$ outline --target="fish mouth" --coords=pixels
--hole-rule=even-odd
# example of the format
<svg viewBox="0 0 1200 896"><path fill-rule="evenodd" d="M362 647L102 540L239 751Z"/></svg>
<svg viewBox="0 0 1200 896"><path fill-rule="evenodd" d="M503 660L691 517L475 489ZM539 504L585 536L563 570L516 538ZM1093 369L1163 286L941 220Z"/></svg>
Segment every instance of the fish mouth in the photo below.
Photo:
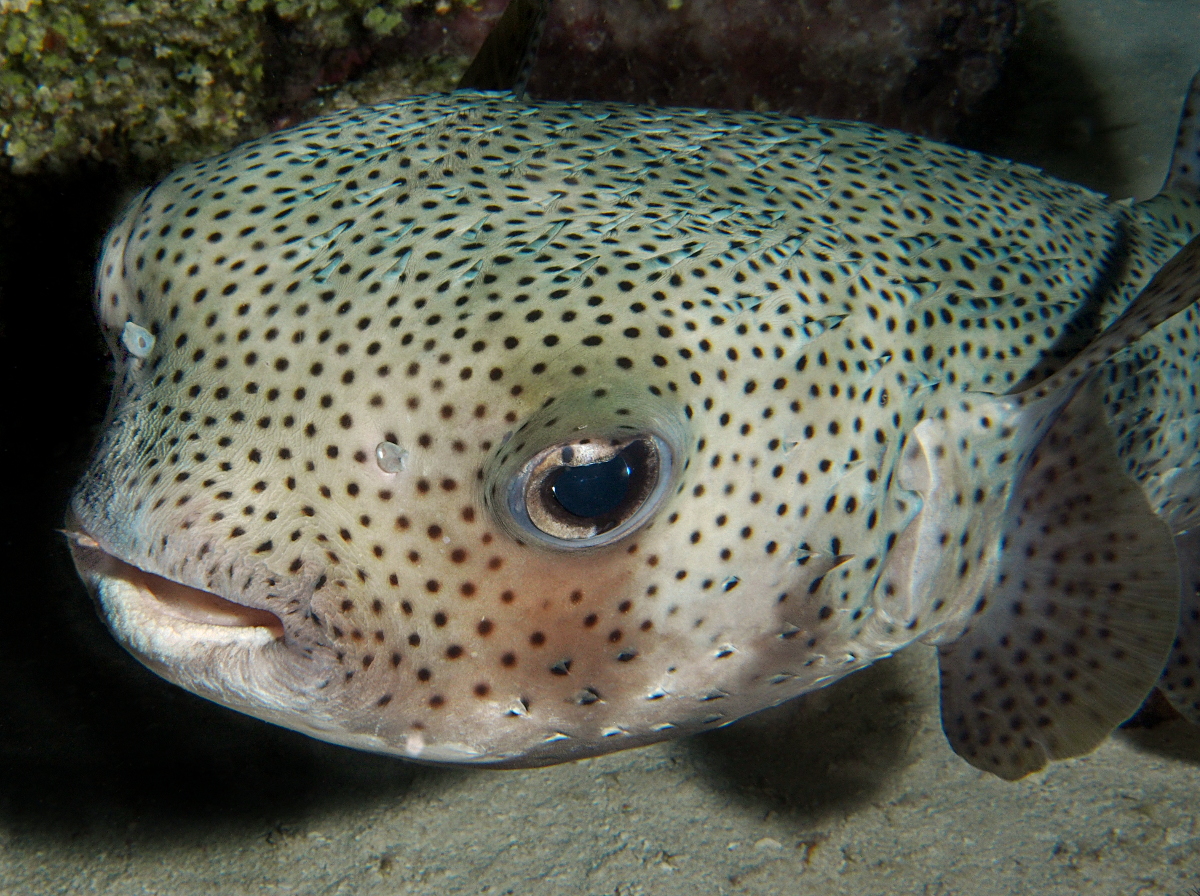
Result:
<svg viewBox="0 0 1200 896"><path fill-rule="evenodd" d="M149 617L164 617L160 621L167 628L181 629L191 626L262 630L275 640L282 640L286 634L283 619L270 611L237 603L215 593L190 586L142 569L108 552L85 531L63 530L70 541L76 565L84 579L92 587L106 612L114 601L137 605Z"/></svg>
<svg viewBox="0 0 1200 896"><path fill-rule="evenodd" d="M117 556L84 528L77 514L69 513L64 528L76 568L96 603L98 611L115 638L133 657L161 677L198 695L238 711L326 739L336 740L343 726L331 704L334 677L328 649L272 611L239 603L216 593L190 586L141 568Z"/></svg>

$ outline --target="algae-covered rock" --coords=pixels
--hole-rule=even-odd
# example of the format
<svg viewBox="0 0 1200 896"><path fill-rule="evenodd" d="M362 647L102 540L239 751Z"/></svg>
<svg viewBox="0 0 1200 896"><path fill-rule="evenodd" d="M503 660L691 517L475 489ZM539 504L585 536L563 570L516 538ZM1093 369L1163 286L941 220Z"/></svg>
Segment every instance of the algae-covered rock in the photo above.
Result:
<svg viewBox="0 0 1200 896"><path fill-rule="evenodd" d="M92 159L121 165L144 160L155 170L226 149L237 142L335 109L451 88L505 4L505 0L0 0L0 172L29 173ZM1017 0L924 0L903 4L878 0L556 0L530 88L533 96L549 99L600 99L758 109L866 120L945 138L994 83L1015 28Z"/></svg>
<svg viewBox="0 0 1200 896"><path fill-rule="evenodd" d="M415 0L53 0L0 0L0 144L3 160L18 174L90 158L117 162L146 157L164 163L202 156L267 129L269 75L280 72L280 59L396 35L407 29L406 15ZM456 3L444 2L435 12L448 12Z"/></svg>
<svg viewBox="0 0 1200 896"><path fill-rule="evenodd" d="M5 55L0 74L0 129L4 153L17 172L32 170L45 162L66 162L85 157L103 158L158 155L167 145L200 152L238 136L263 70L259 15L237 0L68 3L37 0L0 0L0 37Z"/></svg>

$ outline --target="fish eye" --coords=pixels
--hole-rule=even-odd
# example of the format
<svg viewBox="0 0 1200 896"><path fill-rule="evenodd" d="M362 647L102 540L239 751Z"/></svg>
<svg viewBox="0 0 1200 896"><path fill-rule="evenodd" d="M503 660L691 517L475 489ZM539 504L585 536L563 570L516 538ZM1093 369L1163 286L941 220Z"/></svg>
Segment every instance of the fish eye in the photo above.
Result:
<svg viewBox="0 0 1200 896"><path fill-rule="evenodd" d="M521 531L547 546L570 549L598 547L616 542L648 520L665 497L672 470L672 454L667 442L652 433L641 433L619 438L579 438L551 445L534 454L515 474L508 489L508 509Z"/></svg>

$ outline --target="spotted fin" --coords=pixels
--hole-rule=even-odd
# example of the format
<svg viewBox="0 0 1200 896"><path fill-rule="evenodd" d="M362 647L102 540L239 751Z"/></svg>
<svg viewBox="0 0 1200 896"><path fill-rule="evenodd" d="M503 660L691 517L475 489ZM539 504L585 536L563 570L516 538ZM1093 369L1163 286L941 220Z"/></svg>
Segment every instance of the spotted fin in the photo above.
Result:
<svg viewBox="0 0 1200 896"><path fill-rule="evenodd" d="M1151 509L1139 486L1124 473L1096 386L1085 387L1059 415L1033 454L1013 495L995 584L985 590L963 636L939 648L943 728L953 748L970 763L1009 780L1043 768L1047 761L1086 754L1135 711L1159 678L1175 632L1178 610L1178 568L1171 532Z"/></svg>
<svg viewBox="0 0 1200 896"><path fill-rule="evenodd" d="M1177 192L1192 195L1200 195L1200 72L1190 82L1168 173L1161 192Z"/></svg>
<svg viewBox="0 0 1200 896"><path fill-rule="evenodd" d="M1176 538L1176 546L1181 568L1181 600L1179 624L1174 644L1159 686L1168 699L1182 715L1194 724L1200 725L1200 530L1194 530Z"/></svg>
<svg viewBox="0 0 1200 896"><path fill-rule="evenodd" d="M991 449L1018 458L996 564L962 633L947 628L937 638L941 676L943 726L953 748L972 764L1011 780L1042 768L1048 760L1086 754L1135 711L1162 674L1179 617L1179 565L1171 530L1154 512L1140 487L1126 473L1104 410L1096 369L1150 330L1200 299L1200 241L1197 237L1160 270L1125 313L1066 367L1026 393L999 398L988 414L1010 435L995 440ZM977 407L950 425L966 434Z"/></svg>
<svg viewBox="0 0 1200 896"><path fill-rule="evenodd" d="M550 0L511 0L457 85L457 89L500 91L510 91L517 97L523 97L536 58L537 50L550 6Z"/></svg>

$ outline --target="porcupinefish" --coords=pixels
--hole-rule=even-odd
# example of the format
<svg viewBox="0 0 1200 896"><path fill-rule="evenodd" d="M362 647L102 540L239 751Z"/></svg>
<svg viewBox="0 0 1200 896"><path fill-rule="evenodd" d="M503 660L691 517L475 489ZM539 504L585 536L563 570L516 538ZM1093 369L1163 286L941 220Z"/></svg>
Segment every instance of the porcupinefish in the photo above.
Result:
<svg viewBox="0 0 1200 896"><path fill-rule="evenodd" d="M92 463L72 498L67 525L76 564L115 636L144 664L187 689L237 710L337 743L428 761L527 766L579 758L716 727L828 684L918 640L938 646L946 736L967 762L1009 779L1092 749L1158 685L1191 721L1200 723L1200 211L1195 118L1185 118L1167 186L1149 202L1117 202L1022 165L862 124L719 111L523 101L510 94L470 90L372 106L325 117L184 167L135 199L104 243L95 300L115 365L114 395Z"/></svg>

